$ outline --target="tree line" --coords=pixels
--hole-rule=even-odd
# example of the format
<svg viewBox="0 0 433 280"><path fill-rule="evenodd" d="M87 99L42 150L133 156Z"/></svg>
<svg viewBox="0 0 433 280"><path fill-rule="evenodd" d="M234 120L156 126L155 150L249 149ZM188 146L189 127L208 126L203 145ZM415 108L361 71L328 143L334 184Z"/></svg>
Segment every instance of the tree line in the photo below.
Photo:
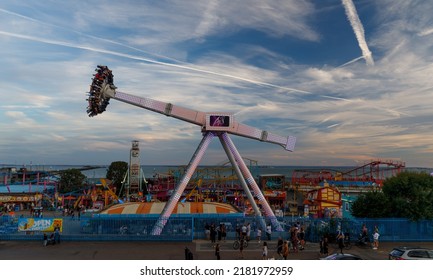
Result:
<svg viewBox="0 0 433 280"><path fill-rule="evenodd" d="M360 195L353 203L351 207L352 215L356 217L369 218L407 218L415 221L425 219L433 219L433 176L427 173L423 172L404 171L396 175L385 180L381 191L371 191Z"/></svg>
<svg viewBox="0 0 433 280"><path fill-rule="evenodd" d="M58 183L57 191L62 194L76 192L84 188L88 185L86 181L86 176L78 169L71 168L64 170L60 173L60 177ZM128 163L121 161L115 161L117 162L112 162L107 170L106 177L107 179L111 180L113 185L120 191L122 184L125 177L126 172L128 172Z"/></svg>

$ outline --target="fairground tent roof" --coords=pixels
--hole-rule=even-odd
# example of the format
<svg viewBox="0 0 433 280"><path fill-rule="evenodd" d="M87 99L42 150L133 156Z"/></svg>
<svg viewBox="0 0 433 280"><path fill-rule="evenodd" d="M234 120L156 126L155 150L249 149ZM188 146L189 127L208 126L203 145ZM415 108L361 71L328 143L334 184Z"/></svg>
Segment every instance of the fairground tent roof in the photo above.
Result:
<svg viewBox="0 0 433 280"><path fill-rule="evenodd" d="M229 204L220 203L212 202L178 202L176 207L174 209L172 214L238 214L240 213L236 208ZM99 214L160 214L162 211L166 203L164 202L137 202L133 203L127 203L114 205L109 208L104 210Z"/></svg>

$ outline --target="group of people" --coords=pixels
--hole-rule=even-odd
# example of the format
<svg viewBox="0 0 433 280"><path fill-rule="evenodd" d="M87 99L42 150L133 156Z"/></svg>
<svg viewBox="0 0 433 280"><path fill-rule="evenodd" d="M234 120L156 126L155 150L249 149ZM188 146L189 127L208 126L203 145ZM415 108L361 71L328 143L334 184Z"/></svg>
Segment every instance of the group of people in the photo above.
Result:
<svg viewBox="0 0 433 280"><path fill-rule="evenodd" d="M360 236L358 242L359 243L363 245L367 245L370 241L370 238L368 233L368 229L366 225L364 224L363 223ZM372 236L373 240L372 249L376 250L379 246L379 236L380 238L379 230L377 226L374 226L374 228Z"/></svg>
<svg viewBox="0 0 433 280"><path fill-rule="evenodd" d="M370 246L370 239L367 226L363 223L358 239L355 244L359 246ZM343 250L345 247L345 243L348 242L350 243L350 236L347 235L350 233L345 233L339 228L336 235L336 241L341 254L344 254ZM326 256L329 254L329 234L324 234L320 241L320 254ZM379 238L380 236L378 227L374 226L372 237L373 240L372 247L373 250L377 250L379 246Z"/></svg>
<svg viewBox="0 0 433 280"><path fill-rule="evenodd" d="M43 236L43 246L51 245L60 244L60 229L59 227L55 227L54 232L48 237L47 233L44 233Z"/></svg>
<svg viewBox="0 0 433 280"><path fill-rule="evenodd" d="M223 223L221 223L217 226L213 223L209 225L210 224L206 223L205 228L205 232L206 238L207 240L211 240L212 243L216 243L216 240L221 241L226 239L227 233L227 229L225 224Z"/></svg>
<svg viewBox="0 0 433 280"><path fill-rule="evenodd" d="M90 86L89 96L87 100L88 101L87 114L91 117L96 115L105 111L109 103L109 98L104 97L101 93L102 89L103 83L106 79L109 85L114 87L113 82L113 76L112 72L108 67L104 66L98 65L95 70L96 72L92 80L92 84Z"/></svg>

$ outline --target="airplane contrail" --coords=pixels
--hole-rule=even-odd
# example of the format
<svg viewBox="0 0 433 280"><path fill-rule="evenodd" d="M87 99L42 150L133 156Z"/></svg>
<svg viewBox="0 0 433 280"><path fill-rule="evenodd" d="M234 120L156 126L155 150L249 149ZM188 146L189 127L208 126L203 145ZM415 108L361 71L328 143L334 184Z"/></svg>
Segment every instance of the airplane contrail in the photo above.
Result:
<svg viewBox="0 0 433 280"><path fill-rule="evenodd" d="M326 95L319 95L322 97L330 99L345 101L349 102L353 102L354 100L343 98L339 97L335 97Z"/></svg>
<svg viewBox="0 0 433 280"><path fill-rule="evenodd" d="M149 55L150 55L185 64L185 62L169 57L159 54L148 52L138 48L128 45L119 42L104 38L88 34L69 28L67 28L57 25L44 22L34 18L30 17L14 12L0 8L0 12L6 13L14 16L18 17L41 24L52 27L64 30L75 33L81 36L87 37L92 39L96 39L105 42L120 46L136 51Z"/></svg>
<svg viewBox="0 0 433 280"><path fill-rule="evenodd" d="M328 129L335 127L341 124L339 123L338 123L331 125L327 126Z"/></svg>
<svg viewBox="0 0 433 280"><path fill-rule="evenodd" d="M0 30L0 35L3 35L17 38L39 42L49 44L67 47L80 49L122 57L140 61L144 61L150 63L167 66L174 67L197 72L219 76L239 80L258 85L281 89L292 92L295 92L311 94L311 92L296 89L277 85L273 84L250 79L232 75L220 73L212 71L191 67L189 66L170 63L159 61L138 56L130 55L113 51L86 46L78 45L66 42L54 40L40 38L32 36L8 32Z"/></svg>
<svg viewBox="0 0 433 280"><path fill-rule="evenodd" d="M364 58L364 56L360 56L360 57L353 59L335 68L341 68L351 64L359 60Z"/></svg>
<svg viewBox="0 0 433 280"><path fill-rule="evenodd" d="M0 11L9 14L46 25L74 32L74 33L91 38L100 40L124 47L143 53L148 54L184 64L184 65L163 62L151 59L118 53L95 48L85 47L63 42L51 40L46 40L30 36L23 35L0 31L0 34L17 37L18 38L42 42L44 43L64 46L68 47L77 48L125 57L132 59L144 61L151 63L186 69L192 71L200 72L240 80L258 85L265 86L287 90L291 92L307 93L311 93L311 92L280 86L274 84L262 82L255 80L240 77L196 68L190 66L186 66L184 62L172 58L157 54L147 52L137 48L114 41L91 35L86 34L79 31L64 28L60 26L49 24L33 18L0 8Z"/></svg>
<svg viewBox="0 0 433 280"><path fill-rule="evenodd" d="M351 25L357 39L359 46L366 61L366 64L370 66L374 65L374 60L373 60L371 51L369 49L365 39L365 34L363 26L360 20L358 15L354 4L352 0L342 0L342 3L345 9L345 11Z"/></svg>

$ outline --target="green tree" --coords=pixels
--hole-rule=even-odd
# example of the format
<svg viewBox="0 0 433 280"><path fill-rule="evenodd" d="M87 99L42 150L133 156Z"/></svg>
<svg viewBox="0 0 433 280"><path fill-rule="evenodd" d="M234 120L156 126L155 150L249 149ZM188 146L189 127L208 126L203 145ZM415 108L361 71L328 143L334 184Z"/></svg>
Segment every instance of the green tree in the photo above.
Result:
<svg viewBox="0 0 433 280"><path fill-rule="evenodd" d="M106 174L106 178L112 180L112 184L119 190L120 190L123 181L125 177L125 175L128 171L128 164L127 162L119 161L115 161L117 162L112 162L109 167Z"/></svg>
<svg viewBox="0 0 433 280"><path fill-rule="evenodd" d="M86 175L82 174L80 170L72 168L73 169L68 169L61 172L59 181L58 190L59 193L67 193L76 191L81 189L85 183Z"/></svg>
<svg viewBox="0 0 433 280"><path fill-rule="evenodd" d="M360 195L354 202L351 207L352 215L356 217L375 218L387 217L390 213L389 200L383 192L377 191L371 191Z"/></svg>
<svg viewBox="0 0 433 280"><path fill-rule="evenodd" d="M423 172L423 173L405 171L384 181L383 192L390 202L390 210L394 217L405 217L413 220L428 219L433 219L433 176Z"/></svg>
<svg viewBox="0 0 433 280"><path fill-rule="evenodd" d="M426 173L422 173L405 171L398 174L385 180L383 185L382 192L370 192L360 195L356 201L352 205L352 215L359 217L375 218L386 217L407 218L412 220L429 219L433 219L433 177Z"/></svg>

